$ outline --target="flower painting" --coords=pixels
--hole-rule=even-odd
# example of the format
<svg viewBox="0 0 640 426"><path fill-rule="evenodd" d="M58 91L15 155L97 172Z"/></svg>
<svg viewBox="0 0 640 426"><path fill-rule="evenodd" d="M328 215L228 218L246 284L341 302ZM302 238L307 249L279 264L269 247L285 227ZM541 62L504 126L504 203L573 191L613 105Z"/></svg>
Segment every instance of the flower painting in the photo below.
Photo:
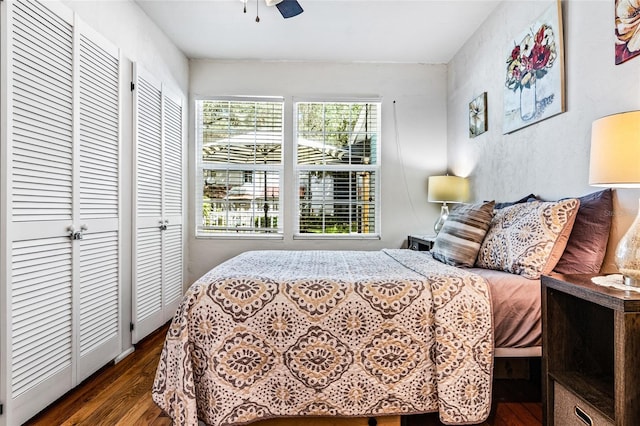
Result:
<svg viewBox="0 0 640 426"><path fill-rule="evenodd" d="M487 92L484 92L469 103L469 137L473 138L487 131Z"/></svg>
<svg viewBox="0 0 640 426"><path fill-rule="evenodd" d="M615 50L615 64L620 64L640 54L640 0L615 0L615 35L616 39Z"/></svg>
<svg viewBox="0 0 640 426"><path fill-rule="evenodd" d="M557 1L541 16L510 42L505 58L504 117L503 132L507 134L560 113L564 111L564 87L563 46L561 20L560 1Z"/></svg>

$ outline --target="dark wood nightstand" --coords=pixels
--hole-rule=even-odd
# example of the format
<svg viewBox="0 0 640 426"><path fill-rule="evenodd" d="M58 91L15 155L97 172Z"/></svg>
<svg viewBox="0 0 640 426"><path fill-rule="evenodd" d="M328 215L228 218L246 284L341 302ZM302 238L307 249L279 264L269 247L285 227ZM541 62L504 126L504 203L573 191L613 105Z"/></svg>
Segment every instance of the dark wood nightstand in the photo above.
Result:
<svg viewBox="0 0 640 426"><path fill-rule="evenodd" d="M421 251L429 251L432 249L436 236L434 235L408 235L408 248L412 250Z"/></svg>
<svg viewBox="0 0 640 426"><path fill-rule="evenodd" d="M544 424L560 426L577 424L630 426L639 424L640 414L640 293L597 285L591 282L591 275L558 275L542 276L543 374L543 402Z"/></svg>

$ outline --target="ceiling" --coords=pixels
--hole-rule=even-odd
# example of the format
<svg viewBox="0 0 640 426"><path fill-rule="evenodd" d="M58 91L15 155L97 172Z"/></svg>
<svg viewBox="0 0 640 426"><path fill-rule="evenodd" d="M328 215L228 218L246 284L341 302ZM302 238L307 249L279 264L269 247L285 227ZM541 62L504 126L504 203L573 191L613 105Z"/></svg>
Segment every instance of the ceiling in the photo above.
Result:
<svg viewBox="0 0 640 426"><path fill-rule="evenodd" d="M189 58L273 60L280 61L378 62L401 63L447 63L501 1L470 0L298 0L304 10L302 14L285 20L275 6L267 7L264 0L247 0L247 13L243 13L243 0L135 0L146 13ZM261 20L256 23L256 13Z"/></svg>

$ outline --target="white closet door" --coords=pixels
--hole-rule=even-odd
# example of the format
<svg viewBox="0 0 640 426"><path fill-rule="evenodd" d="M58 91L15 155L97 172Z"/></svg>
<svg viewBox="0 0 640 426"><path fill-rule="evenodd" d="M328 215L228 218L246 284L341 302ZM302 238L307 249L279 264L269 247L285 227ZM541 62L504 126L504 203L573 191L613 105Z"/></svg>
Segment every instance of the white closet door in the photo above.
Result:
<svg viewBox="0 0 640 426"><path fill-rule="evenodd" d="M83 25L77 23L76 28L79 32L79 81L78 164L79 174L77 188L79 220L74 221L80 225L83 239L79 241L79 269L77 303L76 311L78 328L76 347L78 381L82 381L99 368L115 358L120 352L120 255L119 221L120 191L120 105L119 101L120 67L119 51Z"/></svg>
<svg viewBox="0 0 640 426"><path fill-rule="evenodd" d="M9 159L7 202L10 216L7 228L7 239L10 243L7 254L11 272L7 305L10 309L8 358L9 383L8 424L20 424L73 386L72 356L73 314L73 248L67 229L72 220L73 204L73 42L72 15L61 10L55 13L38 2L21 0L12 2L8 19L11 31L8 86L9 120L7 151Z"/></svg>
<svg viewBox="0 0 640 426"><path fill-rule="evenodd" d="M181 299L183 280L183 178L184 160L183 149L182 102L180 96L169 90L146 71L138 67L133 71L136 78L134 94L135 112L134 120L136 153L134 178L136 182L135 222L135 239L133 260L134 270L133 343L137 342L172 318Z"/></svg>
<svg viewBox="0 0 640 426"><path fill-rule="evenodd" d="M133 280L133 324L132 339L134 344L164 323L163 296L162 229L164 225L162 214L162 154L162 88L160 82L140 67L135 67L134 114L135 164L134 168L135 194L134 218L135 224L133 260L134 275Z"/></svg>
<svg viewBox="0 0 640 426"><path fill-rule="evenodd" d="M83 26L68 8L57 2L39 2L31 0L13 0L7 9L10 36L8 53L7 148L7 263L9 272L7 281L8 337L6 369L8 373L6 424L21 424L120 353L119 317L120 311L119 171L120 167L119 88L120 82L119 53L100 37ZM72 232L78 232L78 239L71 238Z"/></svg>
<svg viewBox="0 0 640 426"><path fill-rule="evenodd" d="M172 318L180 302L183 291L183 173L182 103L179 97L163 87L163 218L168 228L163 233L163 297L164 323Z"/></svg>

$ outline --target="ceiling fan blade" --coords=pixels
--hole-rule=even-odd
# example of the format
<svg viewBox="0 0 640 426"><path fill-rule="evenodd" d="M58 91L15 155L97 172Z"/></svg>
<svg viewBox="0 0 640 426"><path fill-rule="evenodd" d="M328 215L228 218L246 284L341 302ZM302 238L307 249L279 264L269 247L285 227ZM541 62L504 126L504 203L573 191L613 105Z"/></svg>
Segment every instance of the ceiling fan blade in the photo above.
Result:
<svg viewBox="0 0 640 426"><path fill-rule="evenodd" d="M280 0L276 5L281 14L284 18L288 18L296 16L302 13L303 9L297 0ZM275 1L273 0L265 0L268 1Z"/></svg>
<svg viewBox="0 0 640 426"><path fill-rule="evenodd" d="M282 2L284 0L265 0L266 5L268 6L272 6L277 5L277 4Z"/></svg>

